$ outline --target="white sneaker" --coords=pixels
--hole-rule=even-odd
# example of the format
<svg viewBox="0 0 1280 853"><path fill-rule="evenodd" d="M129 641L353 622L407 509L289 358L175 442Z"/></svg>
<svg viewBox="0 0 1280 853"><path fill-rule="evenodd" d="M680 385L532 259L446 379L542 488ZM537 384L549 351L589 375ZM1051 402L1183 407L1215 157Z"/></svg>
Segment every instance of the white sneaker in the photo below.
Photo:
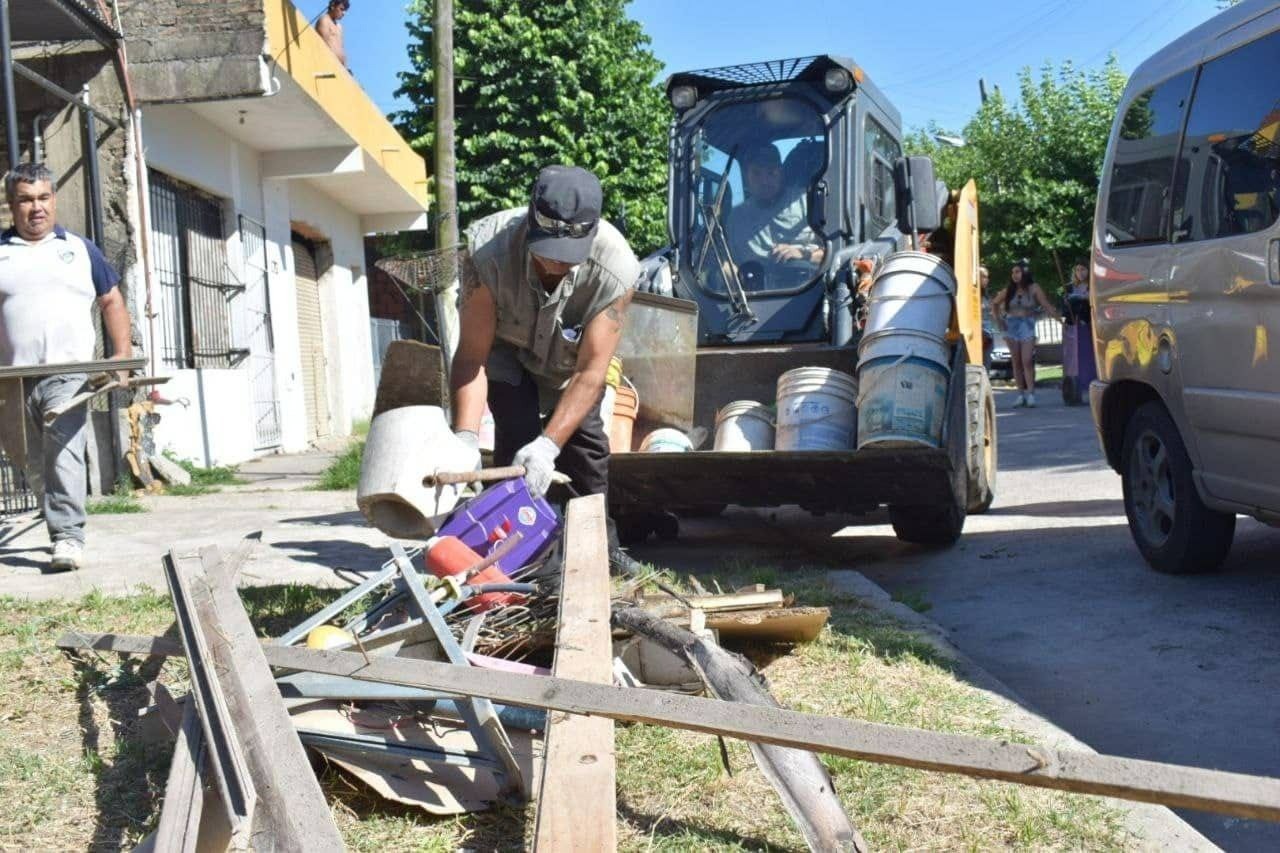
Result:
<svg viewBox="0 0 1280 853"><path fill-rule="evenodd" d="M1019 394L1019 398L1013 405L1014 408L1023 407L1027 406L1027 398L1025 394Z"/></svg>
<svg viewBox="0 0 1280 853"><path fill-rule="evenodd" d="M84 547L82 543L72 539L63 539L54 543L51 564L51 568L57 571L79 570L82 565Z"/></svg>
<svg viewBox="0 0 1280 853"><path fill-rule="evenodd" d="M1031 408L1036 406L1036 400L1034 392L1027 395L1025 403L1026 407Z"/></svg>

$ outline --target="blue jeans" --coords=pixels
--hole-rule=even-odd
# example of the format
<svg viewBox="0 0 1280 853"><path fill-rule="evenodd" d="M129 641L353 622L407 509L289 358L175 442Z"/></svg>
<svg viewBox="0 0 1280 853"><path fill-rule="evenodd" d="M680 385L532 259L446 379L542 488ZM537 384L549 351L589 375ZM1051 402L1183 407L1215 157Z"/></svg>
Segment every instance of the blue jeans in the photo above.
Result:
<svg viewBox="0 0 1280 853"><path fill-rule="evenodd" d="M87 405L77 406L46 426L43 412L82 391L86 380L85 373L23 379L23 388L26 404L26 451L24 469L28 485L35 493L43 511L51 542L70 539L83 543L85 539L85 509L87 485L86 464L86 435Z"/></svg>

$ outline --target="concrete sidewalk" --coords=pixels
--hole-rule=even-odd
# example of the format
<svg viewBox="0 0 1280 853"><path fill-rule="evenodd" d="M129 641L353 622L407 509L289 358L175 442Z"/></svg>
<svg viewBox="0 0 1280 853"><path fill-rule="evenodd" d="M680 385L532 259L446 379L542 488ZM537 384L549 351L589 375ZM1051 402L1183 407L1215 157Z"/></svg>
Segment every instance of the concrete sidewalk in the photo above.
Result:
<svg viewBox="0 0 1280 853"><path fill-rule="evenodd" d="M289 492L243 486L200 497L142 497L146 513L90 515L87 527L86 567L77 572L46 574L50 553L45 525L30 515L4 521L0 529L0 595L37 598L77 598L94 590L121 595L145 586L165 590L160 558L171 549L190 550L214 544L229 552L249 536L258 537L242 575L242 583L256 585L295 583L342 585L338 572L370 572L389 558L387 536L366 525L355 507L355 493L299 490L298 479L280 477L276 485L289 484Z"/></svg>

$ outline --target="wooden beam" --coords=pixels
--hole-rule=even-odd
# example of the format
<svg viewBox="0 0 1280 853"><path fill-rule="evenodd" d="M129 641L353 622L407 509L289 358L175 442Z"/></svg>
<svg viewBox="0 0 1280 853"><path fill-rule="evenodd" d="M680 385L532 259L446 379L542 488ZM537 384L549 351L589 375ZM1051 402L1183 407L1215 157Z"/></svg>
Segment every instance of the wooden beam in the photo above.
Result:
<svg viewBox="0 0 1280 853"><path fill-rule="evenodd" d="M1280 779L1205 769L920 730L686 696L656 690L607 686L555 677L525 675L459 667L433 661L364 657L356 653L265 647L268 660L274 666L483 697L506 704L600 716L822 752L862 760L1072 792L1101 795L1180 808L1193 808L1247 818L1280 821ZM89 635L71 646L129 652L138 647L152 646L158 638Z"/></svg>
<svg viewBox="0 0 1280 853"><path fill-rule="evenodd" d="M541 851L579 850L608 851L616 850L616 781L613 721L606 717L551 713L547 721L542 779L539 791L534 848ZM612 684L609 563L607 549L606 506L603 494L571 500L568 505L564 543L564 562L553 676L606 685Z"/></svg>
<svg viewBox="0 0 1280 853"><path fill-rule="evenodd" d="M277 851L341 851L346 848L276 684L261 645L245 611L232 577L217 548L202 548L197 561L171 553L171 559L183 567L196 614L203 626L212 662L223 688L233 725L258 796L253 823L253 846L259 850L265 845Z"/></svg>
<svg viewBox="0 0 1280 853"><path fill-rule="evenodd" d="M154 837L155 850L194 853L198 848L198 838L205 798L204 781L205 743L196 705L193 701L185 704L170 767L159 824Z"/></svg>

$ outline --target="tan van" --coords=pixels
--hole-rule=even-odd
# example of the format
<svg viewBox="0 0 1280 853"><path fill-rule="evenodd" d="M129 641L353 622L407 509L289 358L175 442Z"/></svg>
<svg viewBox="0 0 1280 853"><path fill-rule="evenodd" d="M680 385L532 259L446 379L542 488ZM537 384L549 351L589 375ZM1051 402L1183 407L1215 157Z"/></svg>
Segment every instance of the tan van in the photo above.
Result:
<svg viewBox="0 0 1280 853"><path fill-rule="evenodd" d="M1160 572L1180 573L1215 569L1228 553L1238 513L1280 526L1280 5L1274 0L1246 0L1178 39L1139 66L1126 86L1111 133L1095 216L1091 293L1099 379L1090 389L1092 410L1107 461L1122 475L1125 506L1132 535L1147 561Z"/></svg>

